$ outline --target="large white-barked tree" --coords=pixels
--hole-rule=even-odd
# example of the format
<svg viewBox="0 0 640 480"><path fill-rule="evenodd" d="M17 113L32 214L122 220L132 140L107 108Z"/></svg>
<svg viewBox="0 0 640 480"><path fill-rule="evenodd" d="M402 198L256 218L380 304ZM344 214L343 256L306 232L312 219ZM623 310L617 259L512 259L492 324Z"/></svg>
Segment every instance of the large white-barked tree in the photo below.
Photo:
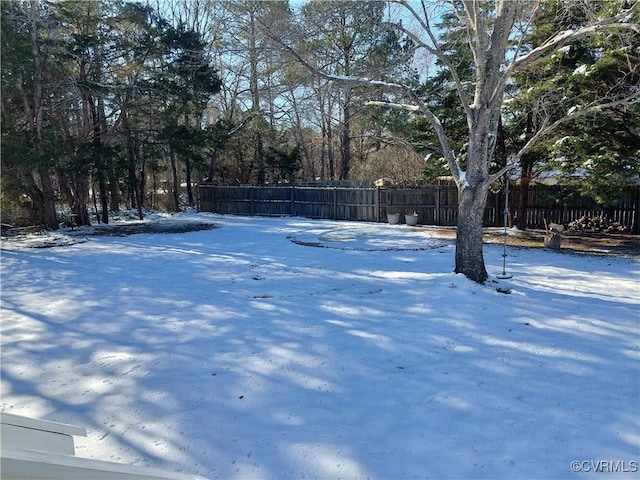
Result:
<svg viewBox="0 0 640 480"><path fill-rule="evenodd" d="M468 132L467 144L464 152L455 152L441 122L414 90L402 85L397 86L414 101L412 105L398 105L417 110L426 117L438 136L442 152L458 188L459 196L455 271L477 282L484 282L488 276L484 262L482 244L482 226L487 197L491 183L517 164L519 158L541 138L555 128L559 122L546 122L524 147L511 158L508 166L496 172L490 172L506 88L517 73L552 55L569 42L582 37L606 31L626 31L637 36L640 32L638 23L640 2L613 1L606 5L599 2L583 2L585 22L574 29L550 32L547 40L534 49L523 42L537 19L544 14L547 5L566 3L567 9L580 7L575 1L487 0L468 0L444 2L425 1L419 2L397 1L419 28L399 27L412 37L417 46L436 56L441 64L449 71L467 122ZM472 86L464 83L441 47L432 25L433 19L446 8L451 9L466 29L467 44L473 59L474 75ZM586 108L576 108L560 121L567 121L572 116L582 115L590 109L609 105L636 102L640 100L640 90L634 87L610 92L607 97L595 98ZM630 70L638 65L629 65Z"/></svg>
<svg viewBox="0 0 640 480"><path fill-rule="evenodd" d="M492 183L516 165L523 154L561 123L596 108L640 101L640 91L637 87L613 89L607 95L568 111L565 119L542 121L540 128L529 137L525 145L511 156L507 166L495 172L491 169L506 90L518 73L550 57L568 43L584 37L609 31L620 33L620 41L624 42L625 35L639 35L640 0L615 0L599 2L577 2L573 0L391 0L388 5L398 7L397 21L389 21L389 27L397 29L412 39L418 56L420 51L427 53L422 58L437 58L439 65L448 71L468 128L468 135L464 149L457 152L452 146L451 135L415 86L402 83L333 75L315 67L293 48L286 49L322 77L351 86L369 86L387 91L389 95L386 101L375 100L367 103L412 111L425 116L438 138L444 159L458 188L459 195L455 271L481 284L488 278L483 256L482 239L483 220L487 197ZM473 60L473 77L471 82L461 76L440 42L436 25L445 12L455 16L464 30L465 43ZM534 47L525 42L537 20L544 16L550 6L557 12L578 8L584 8L583 22L571 29L549 31L548 38ZM433 61L422 63L424 73L433 68ZM629 69L637 69L637 65L630 61Z"/></svg>

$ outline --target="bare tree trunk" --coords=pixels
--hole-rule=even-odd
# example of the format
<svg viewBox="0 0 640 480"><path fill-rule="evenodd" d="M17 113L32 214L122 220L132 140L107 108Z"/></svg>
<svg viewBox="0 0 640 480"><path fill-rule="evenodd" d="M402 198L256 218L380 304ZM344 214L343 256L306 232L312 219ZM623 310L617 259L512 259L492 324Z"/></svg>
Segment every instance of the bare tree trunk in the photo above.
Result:
<svg viewBox="0 0 640 480"><path fill-rule="evenodd" d="M330 118L328 115L326 118L327 124L326 133L326 137L327 155L329 171L329 179L334 181L335 177L335 160L333 148L333 131L332 127L330 123Z"/></svg>
<svg viewBox="0 0 640 480"><path fill-rule="evenodd" d="M142 157L140 150L136 150L136 154L141 160L140 170L139 172L140 176L137 189L139 201L138 211L140 219L143 219L144 215L143 211L146 200L145 192L146 190L146 162L144 158L140 158Z"/></svg>
<svg viewBox="0 0 640 480"><path fill-rule="evenodd" d="M529 189L533 174L533 164L523 158L521 161L521 166L522 170L521 172L518 196L517 217L516 224L519 229L524 230L528 228L527 216Z"/></svg>
<svg viewBox="0 0 640 480"><path fill-rule="evenodd" d="M486 89L479 88L476 92L474 103L469 110L468 120L469 126L469 135L467 157L467 171L463 174L459 174L457 181L459 193L455 272L464 274L470 279L482 284L488 277L484 262L482 246L483 246L482 232L484 217L484 212L491 181L489 171L491 158L494 152L500 118L500 109L492 108L490 102L486 98Z"/></svg>
<svg viewBox="0 0 640 480"><path fill-rule="evenodd" d="M109 224L109 199L106 175L106 162L102 140L102 127L100 117L100 111L99 106L95 103L93 98L89 94L87 101L90 107L93 132L93 142L97 157L96 162L97 178L99 187L100 201L102 212L101 221L106 224Z"/></svg>
<svg viewBox="0 0 640 480"><path fill-rule="evenodd" d="M78 225L90 225L90 220L88 212L89 178L87 169L84 165L78 172L69 177L63 169L59 169L58 174L59 188L66 197L72 212L75 216L75 223Z"/></svg>
<svg viewBox="0 0 640 480"><path fill-rule="evenodd" d="M255 12L252 8L249 14L250 29L249 36L250 82L250 87L252 99L252 105L251 109L253 117L253 121L254 149L253 153L254 163L257 167L257 183L261 184L265 183L266 177L264 162L264 149L260 123L257 119L260 113L260 92L258 82L258 60L257 21L255 17Z"/></svg>
<svg viewBox="0 0 640 480"><path fill-rule="evenodd" d="M89 193L89 177L88 173L83 171L78 174L75 182L77 204L74 212L77 216L78 225L91 225L91 223L88 211Z"/></svg>
<svg viewBox="0 0 640 480"><path fill-rule="evenodd" d="M347 87L344 100L342 105L343 115L343 123L341 133L341 161L340 180L345 180L349 179L351 163L351 89ZM344 74L348 76L351 75L351 55L353 47L353 42L347 42L341 46L344 64ZM345 17L342 17L342 21L345 22Z"/></svg>
<svg viewBox="0 0 640 480"><path fill-rule="evenodd" d="M217 148L214 148L210 153L209 173L208 177L205 181L213 183L219 155L218 152Z"/></svg>
<svg viewBox="0 0 640 480"><path fill-rule="evenodd" d="M319 178L324 181L325 179L325 174L326 152L326 138L323 134L321 144L320 161L320 165Z"/></svg>
<svg viewBox="0 0 640 480"><path fill-rule="evenodd" d="M119 179L113 170L114 169L109 169L108 181L109 211L116 212L120 210L121 196L119 186ZM132 205L136 203L134 202Z"/></svg>
<svg viewBox="0 0 640 480"><path fill-rule="evenodd" d="M521 172L520 181L519 200L517 210L517 227L524 231L528 226L527 224L526 213L528 206L528 198L529 186L533 178L533 169L535 161L532 157L533 153L525 153L520 160ZM527 114L527 119L525 127L525 138L528 139L534 134L533 129L533 115L530 110Z"/></svg>
<svg viewBox="0 0 640 480"><path fill-rule="evenodd" d="M484 211L489 187L474 187L467 186L459 188L459 197L455 265L455 272L463 274L474 281L482 283L489 277L484 264L482 235Z"/></svg>
<svg viewBox="0 0 640 480"><path fill-rule="evenodd" d="M44 225L47 229L56 230L58 229L58 225L55 204L55 198L52 178L49 172L46 170L40 173L40 179L42 183L43 205L43 219Z"/></svg>
<svg viewBox="0 0 640 480"><path fill-rule="evenodd" d="M177 169L177 162L175 153L171 147L170 150L171 168L172 174L173 186L172 190L174 206L174 212L180 212L179 199L179 183Z"/></svg>
<svg viewBox="0 0 640 480"><path fill-rule="evenodd" d="M347 98L343 107L343 123L341 133L341 159L340 180L345 180L349 179L351 162L351 123L350 94L347 92Z"/></svg>
<svg viewBox="0 0 640 480"><path fill-rule="evenodd" d="M109 223L109 202L107 184L104 173L104 171L99 171L97 177L98 181L98 185L100 197L101 215L101 222L107 224Z"/></svg>
<svg viewBox="0 0 640 480"><path fill-rule="evenodd" d="M124 124L124 129L126 137L127 150L129 161L128 167L129 173L129 183L130 187L138 214L140 220L144 219L143 206L144 197L143 193L144 189L143 185L139 185L136 169L137 154L135 141L129 127L128 121L125 117Z"/></svg>
<svg viewBox="0 0 640 480"><path fill-rule="evenodd" d="M185 169L186 183L188 202L189 206L192 207L195 205L194 197L191 178L192 176L192 168L191 159L185 158L184 162L185 164Z"/></svg>
<svg viewBox="0 0 640 480"><path fill-rule="evenodd" d="M93 184L91 189L92 193L91 196L97 222L100 223L101 219L98 213L98 207L96 195L96 191L95 184Z"/></svg>

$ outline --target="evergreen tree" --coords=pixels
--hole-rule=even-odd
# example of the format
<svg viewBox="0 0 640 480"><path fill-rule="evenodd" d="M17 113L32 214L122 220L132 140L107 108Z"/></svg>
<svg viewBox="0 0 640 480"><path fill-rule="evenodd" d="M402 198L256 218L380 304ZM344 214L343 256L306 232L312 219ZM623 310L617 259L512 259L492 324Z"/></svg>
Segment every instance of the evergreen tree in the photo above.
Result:
<svg viewBox="0 0 640 480"><path fill-rule="evenodd" d="M46 81L52 59L52 48L58 27L47 5L33 0L26 2L2 2L2 150L3 196L13 191L15 199L25 194L34 209L34 220L50 229L58 229L55 201L54 178L56 153L58 148L56 140L50 133L46 112L53 107L51 85Z"/></svg>
<svg viewBox="0 0 640 480"><path fill-rule="evenodd" d="M465 40L473 59L471 82L466 81L460 66L453 63L439 40L432 25L433 19L442 16L442 10L423 2L419 5L405 0L396 0L419 27L419 31L406 28L399 22L397 28L412 38L419 48L437 57L448 71L456 92L458 104L464 113L467 126L463 151L454 149L455 133L448 130L420 90L399 80L395 82L382 82L351 75L337 75L320 70L319 74L349 87L364 86L371 88L384 88L393 93L384 101L374 101L369 104L403 109L423 115L436 133L443 155L458 189L458 214L455 271L477 282L484 282L488 277L484 262L482 243L482 230L485 206L492 183L509 170L542 138L558 127L565 119L544 123L511 158L511 162L496 171L493 166L496 158L505 159L504 136L501 131L502 111L506 94L515 76L527 68L539 65L565 45L600 32L611 31L628 32L635 36L640 30L637 20L640 3L636 1L631 5L616 3L615 7L601 15L587 15L586 21L575 28L562 30L556 25L549 29L544 41L532 49L523 39L549 2L540 4L528 1L452 2L447 6L462 23ZM594 104L605 106L628 103L638 99L637 89L624 96L612 98L592 95ZM557 1L559 5L573 7L574 2ZM570 111L566 113L569 119L578 117ZM590 4L576 3L580 7L590 8ZM552 107L553 103L542 101L541 105ZM305 58L298 54L298 60L305 63Z"/></svg>
<svg viewBox="0 0 640 480"><path fill-rule="evenodd" d="M549 58L524 71L516 77L517 92L507 106L513 144L522 146L545 124L559 123L554 132L521 157L521 193L518 210L518 226L526 228L525 214L528 186L538 171L553 170L561 181L571 179L578 184L581 192L603 204L615 202L626 183L640 173L637 157L640 152L640 103L620 101L637 95L637 86L640 82L640 36L622 31L612 34L604 31L594 35L570 42ZM532 48L540 47L552 30L569 30L583 27L595 16L605 17L618 13L623 5L617 1L594 2L588 10L577 4L557 2L547 2L544 7L544 13L534 25L526 40ZM637 12L627 19L631 21L639 16ZM569 121L564 120L568 115L575 117ZM594 98L599 100L594 109Z"/></svg>

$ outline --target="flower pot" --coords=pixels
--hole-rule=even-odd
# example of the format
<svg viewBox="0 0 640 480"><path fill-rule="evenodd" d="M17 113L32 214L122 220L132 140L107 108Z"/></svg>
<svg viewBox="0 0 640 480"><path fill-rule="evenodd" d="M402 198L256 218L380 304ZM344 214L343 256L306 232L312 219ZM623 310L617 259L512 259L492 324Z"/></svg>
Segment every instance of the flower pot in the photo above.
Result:
<svg viewBox="0 0 640 480"><path fill-rule="evenodd" d="M405 223L408 225L413 226L417 225L418 219L418 215L416 214L405 214Z"/></svg>
<svg viewBox="0 0 640 480"><path fill-rule="evenodd" d="M400 216L400 214L398 213L387 213L387 219L389 224L399 224Z"/></svg>

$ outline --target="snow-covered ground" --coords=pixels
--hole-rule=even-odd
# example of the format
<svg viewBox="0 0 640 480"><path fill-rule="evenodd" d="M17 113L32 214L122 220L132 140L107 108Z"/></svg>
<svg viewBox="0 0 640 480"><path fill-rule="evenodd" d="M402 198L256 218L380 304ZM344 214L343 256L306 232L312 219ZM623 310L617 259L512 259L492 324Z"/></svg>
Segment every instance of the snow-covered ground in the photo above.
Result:
<svg viewBox="0 0 640 480"><path fill-rule="evenodd" d="M83 230L2 242L2 357L1 410L86 427L90 436L77 439L78 456L178 470L213 478L378 478L594 478L595 471L610 472L604 478L637 478L640 455L640 262L632 259L566 254L530 249L509 249L507 271L515 277L481 286L453 273L454 245L428 228L310 220L299 218L259 218L190 214L158 221L214 222L218 228L186 233L144 233L126 236L92 236ZM502 246L485 246L486 265L493 277L502 271Z"/></svg>

